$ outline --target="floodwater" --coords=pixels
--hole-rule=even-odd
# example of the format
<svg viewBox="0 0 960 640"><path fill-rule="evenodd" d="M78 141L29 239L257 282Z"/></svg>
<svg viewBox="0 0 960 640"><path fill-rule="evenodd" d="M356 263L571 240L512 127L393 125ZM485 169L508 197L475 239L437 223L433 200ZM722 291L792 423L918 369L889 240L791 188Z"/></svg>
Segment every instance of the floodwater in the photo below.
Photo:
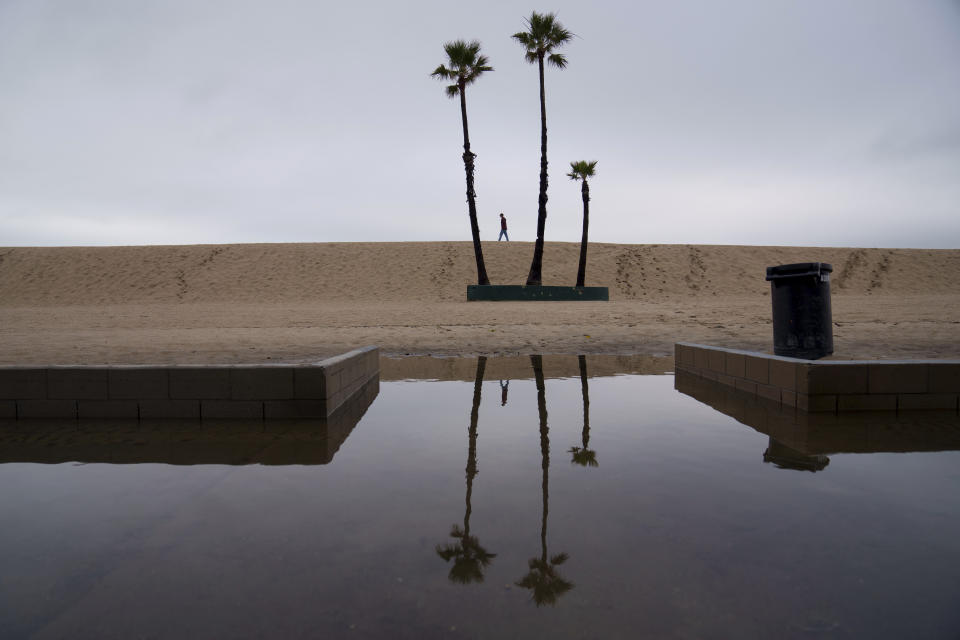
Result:
<svg viewBox="0 0 960 640"><path fill-rule="evenodd" d="M960 630L960 421L955 413L805 417L690 379L664 375L589 375L594 360L573 361L554 374L535 357L524 362L462 361L447 365L483 379L381 381L368 387L361 405L328 422L227 423L15 422L0 427L0 637L7 638L542 638L955 638Z"/></svg>

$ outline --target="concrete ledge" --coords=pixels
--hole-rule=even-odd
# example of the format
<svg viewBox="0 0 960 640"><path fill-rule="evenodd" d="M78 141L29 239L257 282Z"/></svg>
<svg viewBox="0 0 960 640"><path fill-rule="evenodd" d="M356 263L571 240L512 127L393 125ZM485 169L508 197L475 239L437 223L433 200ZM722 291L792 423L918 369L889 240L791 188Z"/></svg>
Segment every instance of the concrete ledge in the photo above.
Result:
<svg viewBox="0 0 960 640"><path fill-rule="evenodd" d="M379 374L379 349L372 345L315 363L296 365L169 366L57 367L0 367L0 418L123 418L130 419L159 418L325 418L334 413Z"/></svg>
<svg viewBox="0 0 960 640"><path fill-rule="evenodd" d="M467 285L467 301L609 301L609 287L576 287L554 286L496 285Z"/></svg>
<svg viewBox="0 0 960 640"><path fill-rule="evenodd" d="M691 343L676 343L675 348L675 369L806 412L887 411L932 409L960 411L960 360L860 361L821 360L813 361Z"/></svg>
<svg viewBox="0 0 960 640"><path fill-rule="evenodd" d="M209 464L246 465L305 465L328 464L359 422L379 392L379 378L376 374L345 404L326 418L264 422L259 418L252 420L177 420L97 419L66 422L61 419L24 421L0 420L0 463L19 462L54 464L73 462L120 464L157 463L180 465ZM195 402L198 414L200 402Z"/></svg>

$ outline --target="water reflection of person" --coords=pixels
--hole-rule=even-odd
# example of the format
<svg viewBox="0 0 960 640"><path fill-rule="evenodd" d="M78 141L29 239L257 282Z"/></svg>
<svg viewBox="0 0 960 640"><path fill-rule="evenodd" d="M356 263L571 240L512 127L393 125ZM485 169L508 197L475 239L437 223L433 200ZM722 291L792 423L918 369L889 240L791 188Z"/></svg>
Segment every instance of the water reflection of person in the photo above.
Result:
<svg viewBox="0 0 960 640"><path fill-rule="evenodd" d="M463 529L454 524L449 535L457 542L436 546L436 553L447 562L453 561L447 579L460 584L478 583L484 581L484 570L496 555L489 552L480 545L478 539L470 534L470 519L472 511L471 503L473 479L478 473L476 449L478 430L478 416L481 397L481 389L487 357L481 356L478 360L468 435L468 460L466 468L466 506Z"/></svg>
<svg viewBox="0 0 960 640"><path fill-rule="evenodd" d="M580 373L583 410L582 447L571 447L568 452L572 454L571 463L586 467L597 467L598 463L595 451L589 450L589 393L587 371L585 356L578 356Z"/></svg>
<svg viewBox="0 0 960 640"><path fill-rule="evenodd" d="M538 409L540 421L540 434L542 465L542 511L541 534L541 555L528 560L528 572L516 585L530 590L536 606L555 605L559 597L573 588L574 584L563 578L556 569L570 557L565 552L548 557L547 536L549 468L549 435L545 397L545 389L541 356L531 356L531 362L533 366L538 397Z"/></svg>
<svg viewBox="0 0 960 640"><path fill-rule="evenodd" d="M501 406L503 406L507 403L508 395L509 380L503 381L505 380L500 380L501 394Z"/></svg>

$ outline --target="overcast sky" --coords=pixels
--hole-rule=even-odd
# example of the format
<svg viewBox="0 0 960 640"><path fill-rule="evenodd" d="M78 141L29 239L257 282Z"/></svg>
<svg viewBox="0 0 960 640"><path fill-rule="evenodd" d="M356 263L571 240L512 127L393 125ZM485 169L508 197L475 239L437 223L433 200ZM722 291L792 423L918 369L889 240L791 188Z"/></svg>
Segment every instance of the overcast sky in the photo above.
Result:
<svg viewBox="0 0 960 640"><path fill-rule="evenodd" d="M469 240L459 106L429 74L444 58L444 41L478 38L494 69L466 90L482 237L496 239L500 210L507 215L513 240L532 240L536 224L539 159L538 74L511 38L532 10L553 11L577 37L563 48L570 66L546 72L550 183L546 240L579 241L581 218L580 186L565 177L571 160L598 160L597 176L591 183L591 240L607 242L813 245L960 248L960 2L956 0L849 0L555 1L528 7L514 2L387 1L338 3L288 0L0 0L0 245L154 244L309 241Z"/></svg>

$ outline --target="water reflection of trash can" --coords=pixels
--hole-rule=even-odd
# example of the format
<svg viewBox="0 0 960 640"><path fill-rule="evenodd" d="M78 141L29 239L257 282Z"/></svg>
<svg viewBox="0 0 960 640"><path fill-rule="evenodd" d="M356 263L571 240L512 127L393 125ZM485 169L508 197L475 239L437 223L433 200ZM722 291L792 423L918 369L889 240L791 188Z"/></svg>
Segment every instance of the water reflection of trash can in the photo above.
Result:
<svg viewBox="0 0 960 640"><path fill-rule="evenodd" d="M830 287L831 264L814 262L782 265L767 267L766 280L770 281L773 317L774 351L775 355L809 359L816 359L833 353L832 319Z"/></svg>

